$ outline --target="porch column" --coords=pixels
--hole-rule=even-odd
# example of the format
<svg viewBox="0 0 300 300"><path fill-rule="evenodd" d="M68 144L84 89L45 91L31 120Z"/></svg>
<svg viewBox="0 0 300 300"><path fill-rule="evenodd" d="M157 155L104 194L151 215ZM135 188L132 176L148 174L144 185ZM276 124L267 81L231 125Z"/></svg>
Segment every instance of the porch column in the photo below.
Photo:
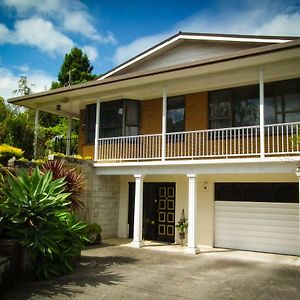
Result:
<svg viewBox="0 0 300 300"><path fill-rule="evenodd" d="M165 86L163 89L163 100L162 117L162 150L161 157L162 161L165 161L166 151L166 133L167 115L167 94Z"/></svg>
<svg viewBox="0 0 300 300"><path fill-rule="evenodd" d="M298 178L299 184L299 236L300 234L300 168L299 166L296 170L296 174Z"/></svg>
<svg viewBox="0 0 300 300"><path fill-rule="evenodd" d="M98 142L99 137L99 133L100 117L100 100L97 100L96 109L96 116L95 131L95 135L94 152L94 161L98 161L99 157L99 140Z"/></svg>
<svg viewBox="0 0 300 300"><path fill-rule="evenodd" d="M70 156L71 137L72 123L72 117L70 116L68 116L68 125L67 134L66 149L66 155L69 156Z"/></svg>
<svg viewBox="0 0 300 300"><path fill-rule="evenodd" d="M38 129L39 125L38 127L39 115L39 111L37 108L35 111L35 120L34 137L34 159L37 159L37 152L38 136Z"/></svg>
<svg viewBox="0 0 300 300"><path fill-rule="evenodd" d="M264 127L265 123L264 122L264 75L263 70L260 70L259 73L259 92L260 106L259 104L260 112L260 157L263 158L265 157L265 144Z"/></svg>
<svg viewBox="0 0 300 300"><path fill-rule="evenodd" d="M132 247L139 248L143 246L144 244L142 240L143 221L143 179L144 175L139 174L135 174L137 175L134 175L135 179L135 197L134 218L133 239L133 240L131 244Z"/></svg>
<svg viewBox="0 0 300 300"><path fill-rule="evenodd" d="M192 254L196 254L200 252L198 248L197 247L196 239L197 233L197 181L196 174L187 174L188 180L189 180L188 201L188 245L186 249L186 252Z"/></svg>

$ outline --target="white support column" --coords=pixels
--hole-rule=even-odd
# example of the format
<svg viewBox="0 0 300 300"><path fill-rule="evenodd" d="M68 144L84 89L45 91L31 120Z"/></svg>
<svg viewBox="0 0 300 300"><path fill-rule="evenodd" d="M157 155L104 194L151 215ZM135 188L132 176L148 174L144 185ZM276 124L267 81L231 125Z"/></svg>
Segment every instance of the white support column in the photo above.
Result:
<svg viewBox="0 0 300 300"><path fill-rule="evenodd" d="M197 181L196 174L187 174L188 179L189 181L188 202L188 245L185 251L186 253L195 254L199 253L200 252L198 248L197 247L197 243L196 239L197 235Z"/></svg>
<svg viewBox="0 0 300 300"><path fill-rule="evenodd" d="M260 70L259 73L259 94L260 106L259 104L260 112L260 157L263 158L265 157L265 141L264 124L265 126L264 117L264 75L263 70Z"/></svg>
<svg viewBox="0 0 300 300"><path fill-rule="evenodd" d="M162 150L161 157L162 161L165 161L166 153L166 134L167 116L167 92L165 86L163 89L163 100L162 117Z"/></svg>
<svg viewBox="0 0 300 300"><path fill-rule="evenodd" d="M139 174L135 174L137 175L134 175L135 179L135 197L134 218L134 223L133 240L131 244L132 247L139 248L143 246L144 244L142 240L143 221L143 179L144 175Z"/></svg>
<svg viewBox="0 0 300 300"><path fill-rule="evenodd" d="M300 234L300 168L299 166L296 170L296 174L298 178L299 184L299 236Z"/></svg>
<svg viewBox="0 0 300 300"><path fill-rule="evenodd" d="M68 116L68 125L67 134L66 149L66 155L69 156L70 156L71 141L71 137L72 123L72 117L70 116Z"/></svg>
<svg viewBox="0 0 300 300"><path fill-rule="evenodd" d="M96 109L96 116L95 133L95 138L94 155L94 161L98 161L99 155L99 143L98 138L99 140L99 135L100 117L100 100L97 100Z"/></svg>
<svg viewBox="0 0 300 300"><path fill-rule="evenodd" d="M39 119L39 110L36 109L35 112L35 120L34 137L34 159L37 159L37 151L38 137L38 133L39 125L38 127Z"/></svg>

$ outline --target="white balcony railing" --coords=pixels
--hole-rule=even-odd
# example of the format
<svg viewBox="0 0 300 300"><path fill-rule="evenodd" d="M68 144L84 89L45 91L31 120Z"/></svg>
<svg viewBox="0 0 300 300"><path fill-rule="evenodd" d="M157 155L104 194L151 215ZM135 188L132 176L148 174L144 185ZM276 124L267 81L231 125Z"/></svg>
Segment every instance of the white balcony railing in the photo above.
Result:
<svg viewBox="0 0 300 300"><path fill-rule="evenodd" d="M237 127L229 128L167 133L166 138L165 156L167 160L186 159L246 157L258 157L262 154L260 144L260 126L249 126L247 127ZM155 160L161 160L163 156L162 138L162 134L152 134L148 135L128 136L123 137L103 138L98 140L99 145L98 158L99 161L132 161ZM289 123L268 125L264 127L265 137L264 156L289 155L300 155L300 145L295 140L295 136L299 136L300 132L300 122Z"/></svg>

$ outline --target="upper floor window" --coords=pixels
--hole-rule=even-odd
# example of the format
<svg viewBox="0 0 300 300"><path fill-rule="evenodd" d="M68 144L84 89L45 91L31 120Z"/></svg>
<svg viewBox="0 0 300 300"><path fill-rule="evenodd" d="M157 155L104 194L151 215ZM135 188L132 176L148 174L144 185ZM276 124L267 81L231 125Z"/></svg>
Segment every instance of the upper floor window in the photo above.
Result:
<svg viewBox="0 0 300 300"><path fill-rule="evenodd" d="M101 103L100 108L100 116L99 137L102 138L108 137L127 136L137 135L139 128L139 101L135 100L124 100L120 100L105 102ZM96 105L92 104L87 106L86 111L86 143L90 144L94 143L95 133L96 109Z"/></svg>
<svg viewBox="0 0 300 300"><path fill-rule="evenodd" d="M184 131L185 129L185 97L183 96L177 96L175 97L169 97L167 100L167 132L177 132Z"/></svg>
<svg viewBox="0 0 300 300"><path fill-rule="evenodd" d="M210 92L209 97L209 128L218 128L237 127L257 125L259 124L259 85L248 86ZM282 123L300 121L300 79L296 79L292 80L289 80L265 84L264 95L265 124L269 124Z"/></svg>

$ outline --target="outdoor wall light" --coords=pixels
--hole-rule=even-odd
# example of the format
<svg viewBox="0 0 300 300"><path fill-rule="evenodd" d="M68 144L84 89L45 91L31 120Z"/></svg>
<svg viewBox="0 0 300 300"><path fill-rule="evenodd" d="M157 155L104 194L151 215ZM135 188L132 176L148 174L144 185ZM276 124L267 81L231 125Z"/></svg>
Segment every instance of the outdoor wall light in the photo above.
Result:
<svg viewBox="0 0 300 300"><path fill-rule="evenodd" d="M61 105L58 104L56 107L56 111L60 111L61 109Z"/></svg>

